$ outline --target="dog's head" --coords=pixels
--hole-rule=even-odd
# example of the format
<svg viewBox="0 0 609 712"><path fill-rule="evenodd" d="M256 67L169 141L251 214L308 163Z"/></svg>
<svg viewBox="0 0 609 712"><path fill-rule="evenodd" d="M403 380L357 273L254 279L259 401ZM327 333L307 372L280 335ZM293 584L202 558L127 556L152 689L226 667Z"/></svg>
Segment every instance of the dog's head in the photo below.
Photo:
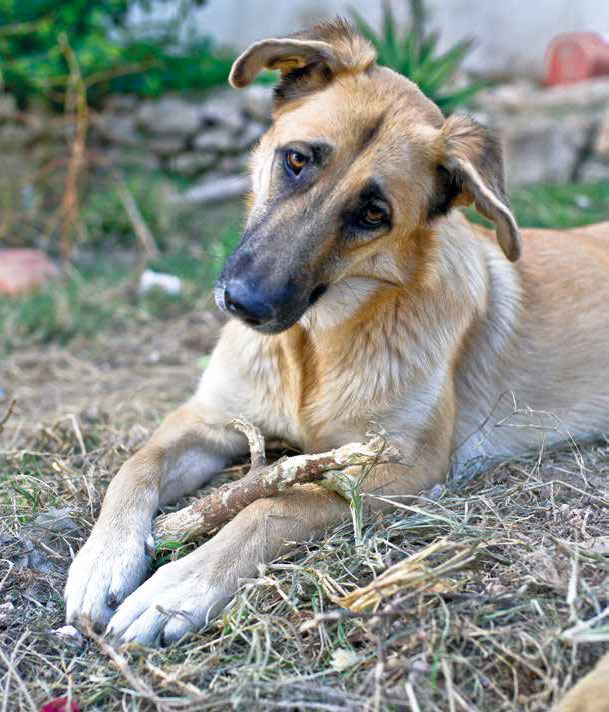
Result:
<svg viewBox="0 0 609 712"><path fill-rule="evenodd" d="M445 119L440 110L411 82L388 68L377 66L374 48L347 23L338 19L285 39L270 39L255 43L235 61L229 79L236 89L248 85L264 68L280 70L281 80L275 91L273 125L253 153L251 211L241 243L225 265L216 289L218 305L264 333L277 333L290 327L333 285L350 276L369 275L373 263L376 277L383 279L383 253L399 251L406 262L419 236L454 206L475 203L479 212L494 222L500 246L510 261L519 258L521 240L504 191L503 167L500 147L487 130L472 120L462 116Z"/></svg>

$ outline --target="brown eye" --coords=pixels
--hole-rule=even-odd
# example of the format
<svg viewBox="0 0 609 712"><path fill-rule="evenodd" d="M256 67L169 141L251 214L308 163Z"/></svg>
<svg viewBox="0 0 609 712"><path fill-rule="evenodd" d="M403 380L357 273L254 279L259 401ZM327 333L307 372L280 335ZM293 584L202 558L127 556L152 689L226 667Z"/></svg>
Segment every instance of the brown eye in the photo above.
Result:
<svg viewBox="0 0 609 712"><path fill-rule="evenodd" d="M285 158L286 164L289 170L296 176L300 174L306 163L308 159L305 155L295 150L287 150Z"/></svg>
<svg viewBox="0 0 609 712"><path fill-rule="evenodd" d="M382 223L385 217L383 210L373 205L364 208L361 214L361 222L364 227L377 227Z"/></svg>

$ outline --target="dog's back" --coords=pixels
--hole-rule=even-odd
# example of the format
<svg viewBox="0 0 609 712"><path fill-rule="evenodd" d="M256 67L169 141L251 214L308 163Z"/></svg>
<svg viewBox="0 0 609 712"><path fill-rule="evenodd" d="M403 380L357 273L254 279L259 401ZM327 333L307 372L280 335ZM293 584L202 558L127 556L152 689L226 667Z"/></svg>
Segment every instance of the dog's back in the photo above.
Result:
<svg viewBox="0 0 609 712"><path fill-rule="evenodd" d="M463 352L456 382L459 408L455 441L460 462L479 455L505 454L538 447L542 437L551 442L578 435L587 435L609 427L609 384L607 374L609 366L609 222L570 230L523 230L523 258L515 265L507 264L499 253L489 231L478 230L489 276L489 297L486 318L476 321Z"/></svg>

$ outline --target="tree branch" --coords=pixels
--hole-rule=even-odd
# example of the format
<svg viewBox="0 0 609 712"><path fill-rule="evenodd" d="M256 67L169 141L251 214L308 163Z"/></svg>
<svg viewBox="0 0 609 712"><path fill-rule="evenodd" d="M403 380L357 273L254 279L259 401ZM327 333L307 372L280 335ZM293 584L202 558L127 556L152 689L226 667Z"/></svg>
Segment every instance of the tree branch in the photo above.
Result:
<svg viewBox="0 0 609 712"><path fill-rule="evenodd" d="M369 468L374 465L400 462L400 453L378 435L366 443L352 443L325 453L300 455L281 459L270 465L266 465L264 438L256 427L239 418L233 420L228 424L244 433L248 439L252 462L249 472L241 479L224 485L190 505L176 512L158 516L153 525L153 534L156 545L165 541L189 542L200 537L231 519L240 511L257 499L276 495L296 484L318 482L350 500L353 488L359 486ZM344 471L352 467L359 468L355 476Z"/></svg>

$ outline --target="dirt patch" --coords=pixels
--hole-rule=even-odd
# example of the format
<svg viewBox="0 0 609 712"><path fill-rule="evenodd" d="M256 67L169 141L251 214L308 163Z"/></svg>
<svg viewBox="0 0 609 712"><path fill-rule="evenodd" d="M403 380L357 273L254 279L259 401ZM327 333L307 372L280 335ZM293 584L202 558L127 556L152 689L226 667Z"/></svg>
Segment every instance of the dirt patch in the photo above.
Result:
<svg viewBox="0 0 609 712"><path fill-rule="evenodd" d="M292 553L264 569L256 579L245 581L235 603L209 629L170 649L150 650L132 646L116 651L104 641L68 639L52 632L64 624L62 593L70 558L87 536L110 477L170 409L191 393L201 372L196 361L212 344L219 325L203 311L160 325L143 326L139 332L57 347L23 350L0 364L0 418L13 397L18 405L0 435L0 667L4 710L37 710L53 698L68 697L85 710L321 709L326 710L402 709L425 710L547 710L576 679L589 670L608 646L609 514L609 443L604 440L499 464L463 488L437 488L431 496L396 499L394 513L366 521L363 546L354 547L352 526L345 524L316 544L299 544ZM337 600L370 583L391 565L409 558L440 539L446 543L429 553L427 573L415 585L402 582L376 601L376 608L352 611ZM464 553L467 564L439 576L446 554Z"/></svg>

